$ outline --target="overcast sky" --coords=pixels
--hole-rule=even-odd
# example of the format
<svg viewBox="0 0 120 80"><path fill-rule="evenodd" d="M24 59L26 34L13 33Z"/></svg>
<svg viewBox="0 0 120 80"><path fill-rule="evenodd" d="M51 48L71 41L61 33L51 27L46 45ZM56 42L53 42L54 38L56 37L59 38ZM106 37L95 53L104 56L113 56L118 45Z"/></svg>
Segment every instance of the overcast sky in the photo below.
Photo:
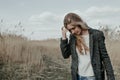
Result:
<svg viewBox="0 0 120 80"><path fill-rule="evenodd" d="M70 12L74 12L80 15L87 24L93 28L98 28L98 26L103 25L108 25L113 27L119 25L120 25L120 0L0 0L0 20L2 20L1 27L3 30L8 29L12 29L12 27L14 31L14 25L19 24L20 21L21 23L21 24L25 30L23 33L30 38L35 39L42 39L53 38L57 38L61 37L60 29L63 24L63 19L65 15L66 14Z"/></svg>

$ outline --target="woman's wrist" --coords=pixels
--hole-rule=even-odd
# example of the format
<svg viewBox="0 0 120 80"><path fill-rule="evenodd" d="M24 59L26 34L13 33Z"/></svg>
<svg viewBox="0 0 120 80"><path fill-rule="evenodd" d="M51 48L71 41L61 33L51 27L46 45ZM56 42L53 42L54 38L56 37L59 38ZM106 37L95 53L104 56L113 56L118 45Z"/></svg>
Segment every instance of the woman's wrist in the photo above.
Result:
<svg viewBox="0 0 120 80"><path fill-rule="evenodd" d="M66 34L62 34L62 40L66 40L67 39Z"/></svg>

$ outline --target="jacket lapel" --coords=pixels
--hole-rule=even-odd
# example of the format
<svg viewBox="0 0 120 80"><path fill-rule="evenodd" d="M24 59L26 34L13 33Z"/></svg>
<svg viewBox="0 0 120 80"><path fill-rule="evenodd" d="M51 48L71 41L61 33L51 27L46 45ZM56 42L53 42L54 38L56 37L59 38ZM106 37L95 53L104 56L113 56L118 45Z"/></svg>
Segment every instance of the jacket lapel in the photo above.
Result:
<svg viewBox="0 0 120 80"><path fill-rule="evenodd" d="M74 56L74 58L75 56L77 60L78 56L76 50L76 37L75 36L71 34L71 41L72 45L71 46L74 52L73 51L74 55L73 53Z"/></svg>
<svg viewBox="0 0 120 80"><path fill-rule="evenodd" d="M88 29L89 33L89 41L90 53L91 60L92 60L93 50L93 36L92 29Z"/></svg>

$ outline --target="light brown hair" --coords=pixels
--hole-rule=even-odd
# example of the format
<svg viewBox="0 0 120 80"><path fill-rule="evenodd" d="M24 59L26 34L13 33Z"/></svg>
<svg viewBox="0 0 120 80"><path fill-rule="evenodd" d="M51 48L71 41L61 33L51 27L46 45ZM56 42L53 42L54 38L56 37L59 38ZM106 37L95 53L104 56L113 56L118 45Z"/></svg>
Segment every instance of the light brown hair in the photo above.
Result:
<svg viewBox="0 0 120 80"><path fill-rule="evenodd" d="M73 26L78 26L81 30L85 30L89 29L88 25L84 22L80 16L74 13L68 13L64 18L64 26L67 30L67 25L70 24ZM83 39L80 35L78 36L79 35L75 35L77 39L76 41L76 45L80 53L83 54L82 51L84 47L85 51L85 54L87 50L88 51L89 50L85 43ZM83 47L82 48L82 46L83 46Z"/></svg>

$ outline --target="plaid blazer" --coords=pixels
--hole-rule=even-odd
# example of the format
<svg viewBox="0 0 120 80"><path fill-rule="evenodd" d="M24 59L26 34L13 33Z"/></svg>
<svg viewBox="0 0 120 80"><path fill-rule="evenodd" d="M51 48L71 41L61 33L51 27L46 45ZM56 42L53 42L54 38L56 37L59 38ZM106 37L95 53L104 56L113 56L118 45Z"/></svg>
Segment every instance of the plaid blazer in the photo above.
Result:
<svg viewBox="0 0 120 80"><path fill-rule="evenodd" d="M105 44L105 38L103 32L95 29L89 28L91 29L88 29L89 34L89 38L90 42L89 41L90 52L91 62L93 69L96 80L105 80L105 74L104 72L106 71L107 80L115 80L114 74L111 62L108 54L107 53L106 47ZM68 39L64 40L63 41L61 37L61 41L60 46L62 55L65 59L68 58L69 58L70 54L72 59L71 62L72 60L71 64L71 68L72 80L77 80L78 66L78 56L76 50L76 38L75 36L71 34L70 37L69 42Z"/></svg>

